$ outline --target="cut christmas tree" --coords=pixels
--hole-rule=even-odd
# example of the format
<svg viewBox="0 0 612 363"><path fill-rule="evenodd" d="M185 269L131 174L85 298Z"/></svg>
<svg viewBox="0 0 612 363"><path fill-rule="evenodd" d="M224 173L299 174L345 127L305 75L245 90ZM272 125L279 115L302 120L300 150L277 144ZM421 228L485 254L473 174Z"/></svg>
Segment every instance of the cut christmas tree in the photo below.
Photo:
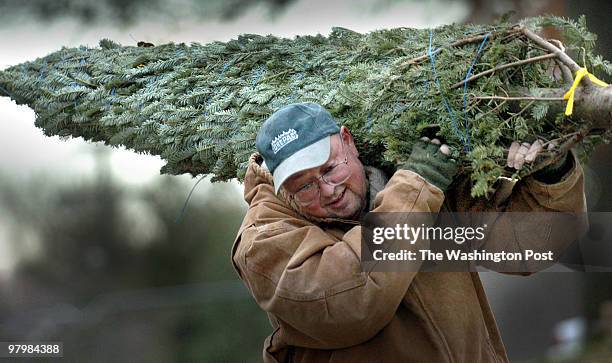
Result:
<svg viewBox="0 0 612 363"><path fill-rule="evenodd" d="M336 27L329 36L299 36L292 39L246 34L228 42L125 46L103 39L98 48L65 48L31 62L17 65L0 72L0 96L9 96L19 104L29 105L36 113L36 125L49 135L78 137L160 156L167 162L161 173L202 175L213 174L216 181L243 177L259 126L272 112L289 103L308 101L320 103L353 132L364 163L392 171L397 162L408 158L413 144L422 134L441 137L454 149L454 156L460 163L462 171L474 179L473 196L485 196L497 177L513 175L505 166L506 150L513 140L532 142L537 139L558 145L552 152L545 153L539 162L521 171L520 178L545 166L576 144L587 154L596 145L609 140L612 115L612 89L594 75L612 74L612 64L592 52L596 36L587 30L584 18L577 21L555 17L528 18L517 24L477 25L450 25L432 29L396 28L362 34ZM563 42L544 39L536 33L545 26L557 27L563 33Z"/></svg>

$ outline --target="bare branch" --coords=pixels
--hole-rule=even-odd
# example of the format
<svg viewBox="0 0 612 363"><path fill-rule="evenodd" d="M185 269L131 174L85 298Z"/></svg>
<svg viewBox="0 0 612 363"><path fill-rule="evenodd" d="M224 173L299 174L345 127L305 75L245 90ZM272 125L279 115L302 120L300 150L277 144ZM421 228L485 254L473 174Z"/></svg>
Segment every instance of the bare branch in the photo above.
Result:
<svg viewBox="0 0 612 363"><path fill-rule="evenodd" d="M467 44L476 42L481 41L488 35L483 33L482 35L474 36L458 40L452 43L447 46L438 48L431 53L434 55L446 48L457 47ZM406 61L399 64L399 67L404 67L404 66L417 64L427 59L431 56L429 54L425 54L420 56ZM507 36L521 31L518 25L507 32L502 33ZM497 32L494 32L490 34L487 37L492 38L498 34Z"/></svg>
<svg viewBox="0 0 612 363"><path fill-rule="evenodd" d="M535 43L543 47L556 55L558 59L562 61L573 73L577 71L581 68L576 62L560 49L548 41L524 27L522 27L521 30L523 34Z"/></svg>
<svg viewBox="0 0 612 363"><path fill-rule="evenodd" d="M454 84L449 88L457 88L478 78L482 77L500 70L513 67L535 62L557 57L552 53L543 55L534 57L502 65L477 74L470 77L466 80L461 81Z"/></svg>
<svg viewBox="0 0 612 363"><path fill-rule="evenodd" d="M480 100L493 100L516 101L521 101L525 100L536 101L564 101L563 97L548 97L526 96L518 96L514 97L498 96L472 96L473 99Z"/></svg>

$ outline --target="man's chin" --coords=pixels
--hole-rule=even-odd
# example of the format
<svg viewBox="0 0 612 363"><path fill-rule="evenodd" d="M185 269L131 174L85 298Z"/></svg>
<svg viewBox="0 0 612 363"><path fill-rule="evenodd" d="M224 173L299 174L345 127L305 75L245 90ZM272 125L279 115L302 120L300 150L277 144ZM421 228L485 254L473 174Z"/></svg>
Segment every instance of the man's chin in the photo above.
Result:
<svg viewBox="0 0 612 363"><path fill-rule="evenodd" d="M347 200L346 204L340 208L330 210L331 214L336 218L349 219L354 219L359 216L361 210L361 206L359 202L354 199L356 199L354 195L347 195L346 197L350 198L350 200Z"/></svg>

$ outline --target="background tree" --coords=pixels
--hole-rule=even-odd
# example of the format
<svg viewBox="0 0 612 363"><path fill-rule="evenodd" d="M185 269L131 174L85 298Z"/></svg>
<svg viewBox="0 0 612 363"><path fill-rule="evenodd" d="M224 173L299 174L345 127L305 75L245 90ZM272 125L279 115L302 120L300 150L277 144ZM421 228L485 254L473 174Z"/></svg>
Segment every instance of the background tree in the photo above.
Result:
<svg viewBox="0 0 612 363"><path fill-rule="evenodd" d="M268 322L239 282L229 261L228 248L245 208L238 200L231 199L233 186L217 183L202 197L192 199L180 223L176 222L185 193L184 185L172 177L163 177L152 185L143 189L120 187L111 179L105 152L97 156L98 176L91 181L57 185L50 177L36 179L30 183L18 183L9 175L2 175L0 186L0 202L7 219L21 222L10 225L13 245L17 250L30 244L27 254L16 267L11 282L1 281L0 336L15 341L63 341L66 362L82 362L85 356L91 362L123 361L128 356L131 362L148 362L223 361L258 362L263 340L268 331ZM238 340L241 349L234 349Z"/></svg>

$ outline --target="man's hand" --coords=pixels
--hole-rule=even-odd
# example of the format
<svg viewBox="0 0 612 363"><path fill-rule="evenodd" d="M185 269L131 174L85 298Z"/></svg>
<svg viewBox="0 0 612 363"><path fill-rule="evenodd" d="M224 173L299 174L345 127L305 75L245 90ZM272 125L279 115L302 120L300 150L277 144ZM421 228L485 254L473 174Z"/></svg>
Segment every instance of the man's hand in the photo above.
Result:
<svg viewBox="0 0 612 363"><path fill-rule="evenodd" d="M413 171L421 176L429 182L443 191L447 189L458 170L456 162L450 158L451 151L448 145L441 143L436 137L432 140L426 137L422 137L414 146L411 154L407 162L399 167Z"/></svg>
<svg viewBox="0 0 612 363"><path fill-rule="evenodd" d="M510 145L507 161L507 166L514 169L519 170L523 167L525 163L532 163L543 149L543 143L541 140L537 140L532 144L525 142L519 144L516 140ZM560 181L563 176L570 170L573 165L570 158L567 157L568 153L566 152L557 162L547 166L543 169L538 171L533 174L536 179L551 184ZM547 151L552 151L558 145L554 142L551 142L547 147Z"/></svg>
<svg viewBox="0 0 612 363"><path fill-rule="evenodd" d="M507 167L514 168L519 171L525 163L532 163L536 158L543 148L543 144L541 140L537 140L532 144L525 142L520 143L516 141L512 142L509 151L507 161ZM547 146L549 151L555 147L555 143L551 143Z"/></svg>

